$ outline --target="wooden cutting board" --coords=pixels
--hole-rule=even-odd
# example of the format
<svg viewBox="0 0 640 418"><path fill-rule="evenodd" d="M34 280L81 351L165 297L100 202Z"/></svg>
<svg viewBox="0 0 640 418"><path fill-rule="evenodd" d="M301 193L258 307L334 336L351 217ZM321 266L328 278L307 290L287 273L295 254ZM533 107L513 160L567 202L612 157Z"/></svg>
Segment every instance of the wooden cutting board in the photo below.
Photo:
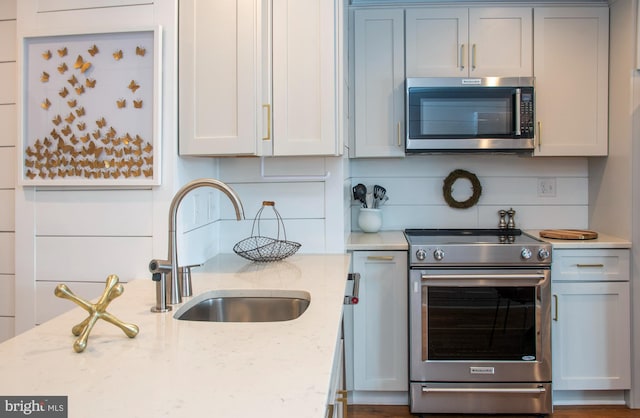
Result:
<svg viewBox="0 0 640 418"><path fill-rule="evenodd" d="M550 229L546 230L539 231L539 235L544 238L560 239L569 240L585 240L596 239L598 236L597 232L592 231L588 230L568 229Z"/></svg>

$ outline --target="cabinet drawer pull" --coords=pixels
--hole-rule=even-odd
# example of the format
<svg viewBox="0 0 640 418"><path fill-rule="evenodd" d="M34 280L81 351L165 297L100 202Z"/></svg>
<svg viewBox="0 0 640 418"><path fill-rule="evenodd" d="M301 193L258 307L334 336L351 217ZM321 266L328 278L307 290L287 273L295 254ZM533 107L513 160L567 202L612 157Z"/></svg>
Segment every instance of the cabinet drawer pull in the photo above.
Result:
<svg viewBox="0 0 640 418"><path fill-rule="evenodd" d="M394 260L394 256L367 256L368 261L369 260L376 261L392 261Z"/></svg>
<svg viewBox="0 0 640 418"><path fill-rule="evenodd" d="M402 146L401 127L401 122L398 122L397 125L397 146L400 147Z"/></svg>
<svg viewBox="0 0 640 418"><path fill-rule="evenodd" d="M267 136L262 138L262 140L270 140L271 138L271 108L270 104L263 104L262 107L267 109Z"/></svg>
<svg viewBox="0 0 640 418"><path fill-rule="evenodd" d="M594 264L577 264L575 265L579 268L603 268L604 266L604 264L598 263Z"/></svg>
<svg viewBox="0 0 640 418"><path fill-rule="evenodd" d="M555 293L553 296L554 302L554 311L555 309L554 315L552 319L555 321L558 321L558 297Z"/></svg>
<svg viewBox="0 0 640 418"><path fill-rule="evenodd" d="M537 123L537 128L538 148L539 152L541 150L541 146L542 140L541 142L542 134L541 127L541 123L539 120Z"/></svg>
<svg viewBox="0 0 640 418"><path fill-rule="evenodd" d="M459 66L461 70L464 70L465 66L464 64L465 62L464 55L465 45L461 43L460 47Z"/></svg>

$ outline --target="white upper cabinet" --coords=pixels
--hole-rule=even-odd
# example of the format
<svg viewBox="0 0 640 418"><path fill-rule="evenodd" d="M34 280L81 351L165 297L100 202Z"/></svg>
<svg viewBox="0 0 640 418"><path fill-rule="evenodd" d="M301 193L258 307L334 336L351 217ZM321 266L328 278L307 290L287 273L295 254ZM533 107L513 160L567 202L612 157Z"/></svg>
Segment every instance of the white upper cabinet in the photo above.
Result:
<svg viewBox="0 0 640 418"><path fill-rule="evenodd" d="M342 63L338 58L342 47L342 0L232 0L223 2L203 0L180 0L179 53L179 89L180 155L338 155L342 152L341 117L341 91Z"/></svg>
<svg viewBox="0 0 640 418"><path fill-rule="evenodd" d="M404 88L405 84L404 63L404 13L402 9L363 9L354 11L354 76L355 139L350 152L350 157L404 157Z"/></svg>
<svg viewBox="0 0 640 418"><path fill-rule="evenodd" d="M537 145L534 155L547 156L602 156L608 153L608 9L604 7L570 7L564 8L542 7L534 9L534 23L535 31L534 44L536 92Z"/></svg>
<svg viewBox="0 0 640 418"><path fill-rule="evenodd" d="M342 71L341 48L343 44L342 24L343 0L272 0L272 82L271 103L273 155L338 155L342 153L342 136L340 132L340 110ZM265 99L265 106L270 103Z"/></svg>
<svg viewBox="0 0 640 418"><path fill-rule="evenodd" d="M261 63L258 56L260 2L253 0L210 1L202 0L180 0L179 5L179 147L180 155L256 155L258 151L257 141L259 116Z"/></svg>
<svg viewBox="0 0 640 418"><path fill-rule="evenodd" d="M406 77L472 77L531 76L533 72L532 19L532 9L528 7L436 8L406 9Z"/></svg>

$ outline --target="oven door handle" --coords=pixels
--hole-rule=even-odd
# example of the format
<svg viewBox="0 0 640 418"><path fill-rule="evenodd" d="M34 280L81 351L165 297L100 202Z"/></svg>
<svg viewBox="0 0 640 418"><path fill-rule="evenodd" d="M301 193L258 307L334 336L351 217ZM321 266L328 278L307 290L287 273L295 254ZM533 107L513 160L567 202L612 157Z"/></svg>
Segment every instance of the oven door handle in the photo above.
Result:
<svg viewBox="0 0 640 418"><path fill-rule="evenodd" d="M537 393L545 393L546 391L545 387L529 388L432 388L424 386L420 389L426 393L522 393L526 394Z"/></svg>
<svg viewBox="0 0 640 418"><path fill-rule="evenodd" d="M540 281L545 279L545 274L443 274L422 274L420 278L424 281L429 280L452 280L450 279L459 280L523 280Z"/></svg>

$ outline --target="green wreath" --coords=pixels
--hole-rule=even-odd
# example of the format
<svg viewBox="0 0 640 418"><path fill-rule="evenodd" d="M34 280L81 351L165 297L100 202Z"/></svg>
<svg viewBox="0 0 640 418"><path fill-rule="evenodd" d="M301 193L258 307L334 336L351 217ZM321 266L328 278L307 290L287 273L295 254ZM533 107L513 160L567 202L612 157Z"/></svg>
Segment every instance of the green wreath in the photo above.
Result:
<svg viewBox="0 0 640 418"><path fill-rule="evenodd" d="M446 202L451 208L465 209L474 206L478 201L482 192L482 187L476 175L470 172L461 169L457 169L453 171L445 178L443 186L443 195ZM452 196L452 186L460 178L465 178L471 182L473 194L465 201L457 201Z"/></svg>

